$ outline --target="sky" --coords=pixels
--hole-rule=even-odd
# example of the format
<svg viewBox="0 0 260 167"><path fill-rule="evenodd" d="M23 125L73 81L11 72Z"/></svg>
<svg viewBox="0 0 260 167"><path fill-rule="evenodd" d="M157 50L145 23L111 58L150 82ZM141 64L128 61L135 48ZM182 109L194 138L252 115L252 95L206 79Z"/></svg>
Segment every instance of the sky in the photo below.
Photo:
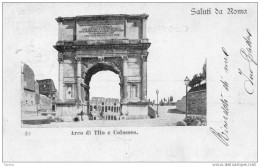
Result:
<svg viewBox="0 0 260 167"><path fill-rule="evenodd" d="M72 4L45 3L41 4L33 3L19 4L8 4L8 8L4 8L4 37L8 35L8 40L5 44L8 54L14 54L17 60L28 64L34 71L36 79L44 79L49 78L54 81L56 88L58 88L58 63L57 59L58 53L53 47L58 39L58 24L54 19L60 16L65 17L71 17L79 15L118 14L140 14L145 13L149 15L147 22L147 36L151 45L148 51L148 70L147 75L148 79L148 99L156 100L156 90L159 89L159 99L173 96L175 102L180 99L186 94L186 88L184 82L186 75L191 79L194 74L202 72L203 65L210 50L205 49L208 44L207 40L209 37L205 29L205 22L196 16L191 19L190 10L192 5L174 4L159 4L153 3L149 4L139 3L126 3L122 4L114 3L88 3ZM119 79L117 75L111 72L99 72L93 76L90 84L91 90L90 89L91 96L119 97ZM205 21L209 21L210 18L205 17Z"/></svg>

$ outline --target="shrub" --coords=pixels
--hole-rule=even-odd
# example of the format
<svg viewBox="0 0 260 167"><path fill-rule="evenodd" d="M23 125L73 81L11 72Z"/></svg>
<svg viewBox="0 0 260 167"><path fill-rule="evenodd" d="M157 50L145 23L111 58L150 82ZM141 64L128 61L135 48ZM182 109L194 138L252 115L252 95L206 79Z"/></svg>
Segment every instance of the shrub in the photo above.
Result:
<svg viewBox="0 0 260 167"><path fill-rule="evenodd" d="M187 116L184 120L185 124L186 122L188 126L206 126L206 117L204 116Z"/></svg>
<svg viewBox="0 0 260 167"><path fill-rule="evenodd" d="M55 121L54 116L53 116L50 114L49 114L46 116L49 121Z"/></svg>
<svg viewBox="0 0 260 167"><path fill-rule="evenodd" d="M63 122L65 121L61 118L55 118L55 122Z"/></svg>
<svg viewBox="0 0 260 167"><path fill-rule="evenodd" d="M200 126L201 124L201 122L199 120L195 119L195 120L191 122L190 126Z"/></svg>
<svg viewBox="0 0 260 167"><path fill-rule="evenodd" d="M187 126L186 122L182 121L178 121L176 124L176 126Z"/></svg>

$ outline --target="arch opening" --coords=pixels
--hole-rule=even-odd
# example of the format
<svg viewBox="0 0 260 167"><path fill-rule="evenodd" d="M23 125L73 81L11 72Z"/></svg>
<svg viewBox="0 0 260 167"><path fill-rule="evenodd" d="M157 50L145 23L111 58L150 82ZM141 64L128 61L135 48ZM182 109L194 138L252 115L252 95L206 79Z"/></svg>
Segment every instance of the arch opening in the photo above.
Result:
<svg viewBox="0 0 260 167"><path fill-rule="evenodd" d="M121 73L119 69L114 65L109 63L103 62L101 63L97 63L90 67L85 74L85 78L84 80L85 84L89 85L89 84L91 80L92 76L101 71L110 71L114 72L114 73L119 75L120 80L121 82Z"/></svg>
<svg viewBox="0 0 260 167"><path fill-rule="evenodd" d="M122 97L122 81L121 72L119 68L112 63L103 62L99 62L89 67L87 71L85 71L84 82L87 87L85 87L85 100L86 100L88 104L86 105L90 106L95 105L100 105L101 110L93 108L92 110L88 110L88 114L92 115L93 114L99 116L95 119L104 119L113 120L113 118L108 116L109 117L105 116L108 115L112 112L109 108L111 105L111 101L113 101L113 105L117 100L117 106L120 106L120 102Z"/></svg>
<svg viewBox="0 0 260 167"><path fill-rule="evenodd" d="M118 75L119 77L119 84L122 85L123 82L122 78L123 80L121 69L116 66L115 64L106 62L99 62L94 64L90 66L89 66L87 71L85 71L84 76L84 82L86 86L88 87L84 88L85 94L85 101L89 102L90 98L90 94L89 89L90 89L89 85L92 78L92 76L101 71L110 71ZM121 86L120 87L120 100L122 99L122 95L123 91Z"/></svg>
<svg viewBox="0 0 260 167"><path fill-rule="evenodd" d="M120 80L118 76L117 76L113 73L109 71L100 71L92 76L91 82L89 83L90 91L89 89L90 100L92 97L96 97L113 98L120 99L120 84L119 86ZM104 105L104 102L102 102L101 105L103 104ZM102 107L104 108L104 106Z"/></svg>

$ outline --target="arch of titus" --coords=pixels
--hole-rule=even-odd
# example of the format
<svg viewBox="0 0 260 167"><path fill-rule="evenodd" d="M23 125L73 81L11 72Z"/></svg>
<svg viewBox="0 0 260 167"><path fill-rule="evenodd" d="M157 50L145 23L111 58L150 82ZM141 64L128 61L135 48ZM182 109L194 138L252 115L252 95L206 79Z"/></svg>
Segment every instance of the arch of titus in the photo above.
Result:
<svg viewBox="0 0 260 167"><path fill-rule="evenodd" d="M60 17L56 18L58 25L58 40L54 48L58 51L59 71L59 96L60 100L57 104L57 111L58 115L74 115L83 110L84 114L89 114L89 108L88 108L90 97L90 89L89 84L93 75L100 71L110 70L119 76L120 80L120 101L122 114L126 116L137 116L143 118L148 117L147 86L147 58L148 54L147 50L150 45L146 36L146 22L149 15L143 14L138 15L93 15L70 17Z"/></svg>

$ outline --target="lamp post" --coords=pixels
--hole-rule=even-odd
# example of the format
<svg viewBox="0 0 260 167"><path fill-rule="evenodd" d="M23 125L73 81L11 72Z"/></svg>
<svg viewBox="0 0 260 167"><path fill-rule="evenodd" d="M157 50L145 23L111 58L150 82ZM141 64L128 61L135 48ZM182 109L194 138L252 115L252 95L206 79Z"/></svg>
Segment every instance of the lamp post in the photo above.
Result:
<svg viewBox="0 0 260 167"><path fill-rule="evenodd" d="M158 102L158 98L159 90L157 88L156 92L157 96L157 109L156 118L158 118L158 104L159 106Z"/></svg>
<svg viewBox="0 0 260 167"><path fill-rule="evenodd" d="M188 85L190 81L190 79L186 76L185 80L184 80L186 87L186 118L187 116L187 112L188 108L187 107L187 97L188 99L187 95Z"/></svg>

